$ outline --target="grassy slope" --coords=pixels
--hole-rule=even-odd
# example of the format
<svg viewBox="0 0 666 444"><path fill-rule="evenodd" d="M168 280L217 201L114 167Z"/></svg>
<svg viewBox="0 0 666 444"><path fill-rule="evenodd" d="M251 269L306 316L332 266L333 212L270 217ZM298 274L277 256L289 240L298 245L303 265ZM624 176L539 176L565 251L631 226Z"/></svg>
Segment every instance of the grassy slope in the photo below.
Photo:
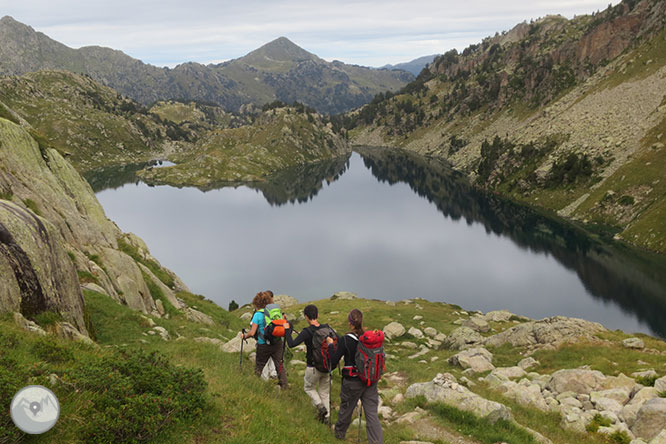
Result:
<svg viewBox="0 0 666 444"><path fill-rule="evenodd" d="M344 153L346 144L341 137L329 131L318 116L310 114L299 114L291 108L280 108L264 112L255 124L234 128L211 131L207 136L200 139L192 150L184 151L169 158L178 164L175 166L144 171L140 174L142 178L150 183L205 187L218 183L253 182L262 180L266 176L282 169L323 159L329 159Z"/></svg>
<svg viewBox="0 0 666 444"><path fill-rule="evenodd" d="M137 104L120 96L114 91L95 82L89 78L65 72L55 71L42 71L19 77L10 77L0 80L0 100L16 112L35 128L45 142L69 156L70 161L81 171L113 163L130 162L150 159L159 148L159 142L164 138L165 128Z"/></svg>
<svg viewBox="0 0 666 444"><path fill-rule="evenodd" d="M215 326L191 323L182 315L153 320L170 333L173 340L166 342L157 335L148 335L149 325L141 315L98 294L86 290L85 298L101 349L59 340L55 341L72 352L79 363L95 355L111 356L124 350L160 351L176 366L202 368L208 385L201 417L175 424L151 442L169 443L254 443L269 430L276 430L283 442L306 443L337 443L327 427L316 422L309 400L302 390L302 366L289 366L290 391L278 391L274 381L265 382L252 375L253 364L246 357L240 371L238 354L223 353L214 345L193 342L193 338L203 336L225 340L234 336L246 322L240 320L239 315L250 310L248 306L229 313L202 297L183 293L179 294L188 304L212 316L216 322ZM452 322L465 315L456 314L460 309L455 306L418 300L411 304L398 303L394 308L378 300L317 300L321 320L329 323L341 332L345 332L346 314L351 308L360 308L364 313L367 328L380 328L395 319L407 327L424 327L412 317L421 315L425 324L447 334L456 327ZM622 348L620 340L628 336L618 331L602 334L603 343L571 345L558 350L538 352L535 356L542 364L535 371L545 373L586 364L607 374L631 373L643 367L636 363L641 359L661 375L666 374L666 364L661 356ZM394 344L386 344L387 352L397 358L388 360L387 372L397 372L408 378L405 385L394 385L385 378L380 383L380 390L386 402L413 382L430 381L438 372L450 372L458 377L462 376L460 369L450 366L445 360L455 352L431 350L424 358L427 364L406 358L415 351L398 345L403 340L425 343L407 335ZM498 426L488 430L488 425L454 409L435 405L426 407L439 427L472 437L479 442L491 444L499 439L514 443L530 443L531 439L511 425ZM556 443L603 443L602 439L594 435L581 435L559 429L559 417L522 407L489 390L483 383L473 388L484 396L509 404L518 422L543 433ZM39 438L39 442L79 442L83 419L75 413L85 408L88 398L85 393L73 393L61 384L53 387L64 407L60 422L53 431ZM28 352L39 338L21 333L7 320L2 320L2 331L16 332L21 344L12 349L13 356L26 363L36 361L30 368L33 377L24 383L47 383L49 373L63 375L70 364L41 361ZM384 421L385 441L389 444L417 438L419 431L403 425L387 425ZM496 365L515 365L522 357L519 350L503 347L493 351ZM338 412L340 376L335 372L333 387L334 419ZM643 335L647 347L666 352L666 343ZM399 413L406 413L421 403L416 400L403 403L396 408ZM302 304L284 310L292 318L302 310ZM512 323L493 323L492 328L499 330L510 327ZM290 358L305 361L304 353L295 350ZM356 429L350 430L347 442L356 442ZM294 326L298 330L306 326L302 320Z"/></svg>

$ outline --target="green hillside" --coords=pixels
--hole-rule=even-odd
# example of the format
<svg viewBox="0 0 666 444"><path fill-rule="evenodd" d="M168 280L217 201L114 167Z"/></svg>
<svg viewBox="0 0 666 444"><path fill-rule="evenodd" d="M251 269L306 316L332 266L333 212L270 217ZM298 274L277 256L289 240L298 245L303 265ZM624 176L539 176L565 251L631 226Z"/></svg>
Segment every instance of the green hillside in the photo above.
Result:
<svg viewBox="0 0 666 444"><path fill-rule="evenodd" d="M664 1L625 1L602 12L569 20L559 16L549 16L533 22L519 24L510 31L487 38L459 53L453 50L439 57L413 82L396 94L380 94L369 104L345 117L347 127L354 128L353 141L358 144L400 146L424 155L445 158L478 185L518 200L550 209L563 216L580 220L626 241L660 252L666 252L666 226L664 222L664 122L666 118L666 67L666 34L663 30L666 11Z"/></svg>

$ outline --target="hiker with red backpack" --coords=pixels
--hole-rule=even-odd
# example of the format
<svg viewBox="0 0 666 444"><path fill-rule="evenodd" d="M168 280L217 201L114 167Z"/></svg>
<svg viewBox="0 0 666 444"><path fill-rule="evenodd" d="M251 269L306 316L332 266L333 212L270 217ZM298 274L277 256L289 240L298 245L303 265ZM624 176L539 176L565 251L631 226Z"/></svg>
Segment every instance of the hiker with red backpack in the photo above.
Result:
<svg viewBox="0 0 666 444"><path fill-rule="evenodd" d="M278 383L282 389L288 388L287 378L283 363L284 348L282 338L290 326L284 319L279 307L273 303L273 294L270 290L257 293L252 302L256 310L252 318L250 331L241 335L241 339L254 338L257 340L255 371L256 376L260 376L269 359L273 359L278 376Z"/></svg>
<svg viewBox="0 0 666 444"><path fill-rule="evenodd" d="M378 416L379 397L377 383L383 373L385 357L383 348L384 334L380 331L364 331L362 324L363 316L361 310L355 309L349 313L348 320L351 330L338 341L336 352L332 359L331 366L336 367L343 356L345 364L342 372L341 401L337 422L334 430L336 439L344 439L351 422L354 410L360 398L366 418L366 433L370 444L383 444L383 433ZM333 340L326 340L331 344Z"/></svg>
<svg viewBox="0 0 666 444"><path fill-rule="evenodd" d="M294 340L292 336L292 327L287 330L286 340L290 348L295 347L304 342L306 346L306 368L304 378L304 391L311 399L313 405L317 410L317 417L320 421L325 423L330 421L330 391L332 366L331 362L337 337L337 333L327 324L320 324L318 320L318 308L311 304L305 307L303 313L309 326L303 329ZM327 341L328 337L332 339L332 346Z"/></svg>

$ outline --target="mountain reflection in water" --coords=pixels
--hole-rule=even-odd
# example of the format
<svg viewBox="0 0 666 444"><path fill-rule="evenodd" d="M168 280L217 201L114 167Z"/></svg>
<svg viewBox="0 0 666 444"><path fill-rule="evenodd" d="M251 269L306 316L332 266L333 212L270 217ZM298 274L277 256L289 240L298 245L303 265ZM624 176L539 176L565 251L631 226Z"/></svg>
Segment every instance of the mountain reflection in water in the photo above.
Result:
<svg viewBox="0 0 666 444"><path fill-rule="evenodd" d="M463 175L452 170L445 162L404 151L382 148L361 148L358 154L282 171L260 182L199 191L190 188L150 187L137 181L133 173L141 166L105 170L102 175L87 175L97 192L106 187L117 188L97 193L108 215L124 230L134 232L146 240L153 254L185 280L195 292L202 293L224 307L232 299L242 303L263 287L294 296L303 301L323 298L338 290L356 291L363 297L397 300L419 296L481 310L507 309L526 316L543 317L559 314L580 317L604 323L607 327L649 332L666 338L666 268L664 259L597 238L575 225L540 210L517 204L471 186Z"/></svg>
<svg viewBox="0 0 666 444"><path fill-rule="evenodd" d="M575 271L588 292L593 297L618 304L625 312L634 313L661 337L666 337L666 272L663 259L632 250L619 244L605 243L592 237L586 232L572 224L523 205L517 204L471 186L461 174L454 171L444 161L428 158L404 151L375 148L359 149L365 165L378 180L392 184L400 182L407 183L413 191L435 205L443 215L454 220L464 218L468 224L475 222L483 224L487 232L509 237L514 243L522 248L551 255L567 268Z"/></svg>

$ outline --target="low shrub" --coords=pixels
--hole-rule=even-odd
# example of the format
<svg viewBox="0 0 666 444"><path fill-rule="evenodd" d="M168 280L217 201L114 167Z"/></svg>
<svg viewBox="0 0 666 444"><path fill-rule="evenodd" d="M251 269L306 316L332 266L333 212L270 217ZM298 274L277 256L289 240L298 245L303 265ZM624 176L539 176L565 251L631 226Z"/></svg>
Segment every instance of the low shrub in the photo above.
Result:
<svg viewBox="0 0 666 444"><path fill-rule="evenodd" d="M204 394L206 383L201 370L175 367L162 354L137 352L120 353L116 356L89 360L75 369L70 370L66 376L68 381L90 399L90 406L87 418L91 418L85 429L86 442L95 443L122 442L146 442L152 440L169 426L182 421L193 419L201 415L206 404Z"/></svg>

